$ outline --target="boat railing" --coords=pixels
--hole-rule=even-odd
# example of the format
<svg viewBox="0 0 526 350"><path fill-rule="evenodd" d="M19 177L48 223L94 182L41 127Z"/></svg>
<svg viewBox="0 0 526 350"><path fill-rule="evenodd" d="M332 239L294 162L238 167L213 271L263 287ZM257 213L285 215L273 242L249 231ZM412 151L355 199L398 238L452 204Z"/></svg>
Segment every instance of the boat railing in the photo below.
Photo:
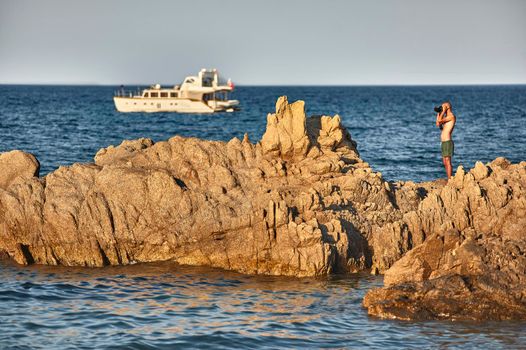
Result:
<svg viewBox="0 0 526 350"><path fill-rule="evenodd" d="M135 90L127 90L122 87L119 89L114 91L114 96L117 97L128 97L141 96L142 94L142 92L140 88L138 88Z"/></svg>

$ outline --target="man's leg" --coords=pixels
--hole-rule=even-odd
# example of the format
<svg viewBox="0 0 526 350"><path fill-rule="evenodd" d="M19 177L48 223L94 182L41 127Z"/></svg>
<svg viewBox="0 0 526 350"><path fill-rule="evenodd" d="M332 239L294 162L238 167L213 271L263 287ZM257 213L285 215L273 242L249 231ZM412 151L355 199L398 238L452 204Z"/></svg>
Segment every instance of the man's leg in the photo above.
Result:
<svg viewBox="0 0 526 350"><path fill-rule="evenodd" d="M448 180L452 175L452 170L451 157L444 157L443 159L446 172Z"/></svg>

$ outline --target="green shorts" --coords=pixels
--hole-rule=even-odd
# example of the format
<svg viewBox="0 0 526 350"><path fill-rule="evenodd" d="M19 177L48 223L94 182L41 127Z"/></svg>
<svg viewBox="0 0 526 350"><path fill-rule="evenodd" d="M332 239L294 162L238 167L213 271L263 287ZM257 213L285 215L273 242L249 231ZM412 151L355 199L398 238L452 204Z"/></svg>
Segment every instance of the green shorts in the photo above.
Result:
<svg viewBox="0 0 526 350"><path fill-rule="evenodd" d="M442 157L452 157L454 153L454 144L452 140L447 140L449 141L444 141L441 143L441 147Z"/></svg>

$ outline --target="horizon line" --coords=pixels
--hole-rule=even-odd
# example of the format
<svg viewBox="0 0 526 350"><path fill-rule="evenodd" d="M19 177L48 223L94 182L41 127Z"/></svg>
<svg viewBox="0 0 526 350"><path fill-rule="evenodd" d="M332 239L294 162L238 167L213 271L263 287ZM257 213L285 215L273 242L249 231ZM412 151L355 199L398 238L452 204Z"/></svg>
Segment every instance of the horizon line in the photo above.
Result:
<svg viewBox="0 0 526 350"><path fill-rule="evenodd" d="M491 82L487 83L469 83L419 83L369 84L235 84L235 86L244 87L400 87L423 86L434 86L438 87L443 86L517 86L526 85L526 82L514 83L508 83L504 82L500 83ZM120 84L98 83L20 83L0 82L0 86L80 86L118 87L122 86L129 87L138 86L136 87L151 86L151 83L136 83ZM172 86L173 84L161 84L161 86Z"/></svg>

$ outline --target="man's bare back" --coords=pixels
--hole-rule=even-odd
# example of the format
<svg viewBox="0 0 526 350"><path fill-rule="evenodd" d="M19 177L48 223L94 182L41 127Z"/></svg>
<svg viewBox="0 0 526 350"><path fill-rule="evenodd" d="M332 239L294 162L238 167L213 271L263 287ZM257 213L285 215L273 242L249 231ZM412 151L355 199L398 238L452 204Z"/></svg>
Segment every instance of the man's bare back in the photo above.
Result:
<svg viewBox="0 0 526 350"><path fill-rule="evenodd" d="M441 145L442 155L443 161L448 179L452 176L452 168L451 159L453 155L454 151L454 144L452 139L452 135L456 122L456 118L452 111L452 105L448 102L442 103L442 112L437 114L436 123L437 127L442 127L441 136Z"/></svg>

